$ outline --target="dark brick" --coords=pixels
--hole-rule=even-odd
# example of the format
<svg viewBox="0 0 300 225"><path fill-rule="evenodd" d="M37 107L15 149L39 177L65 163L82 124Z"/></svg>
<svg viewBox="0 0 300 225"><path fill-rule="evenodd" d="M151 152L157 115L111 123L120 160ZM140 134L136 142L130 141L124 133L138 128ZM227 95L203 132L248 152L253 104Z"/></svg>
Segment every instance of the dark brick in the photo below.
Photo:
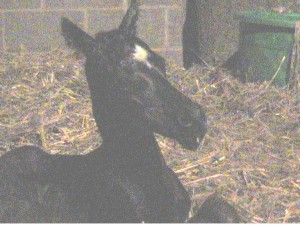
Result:
<svg viewBox="0 0 300 225"><path fill-rule="evenodd" d="M141 4L145 5L149 5L154 6L159 5L176 6L181 6L183 5L185 1L183 0L141 0Z"/></svg>
<svg viewBox="0 0 300 225"><path fill-rule="evenodd" d="M182 45L182 31L185 17L184 15L184 11L179 9L169 9L168 14L168 38L169 45L172 47L181 47Z"/></svg>
<svg viewBox="0 0 300 225"><path fill-rule="evenodd" d="M41 5L41 0L0 0L0 9L26 9L39 8Z"/></svg>
<svg viewBox="0 0 300 225"><path fill-rule="evenodd" d="M4 15L0 14L0 51L3 51L4 47L4 39L3 34L4 36L3 31L3 23L4 25L3 20L3 16Z"/></svg>
<svg viewBox="0 0 300 225"><path fill-rule="evenodd" d="M3 31L1 28L0 33L0 51L3 51L4 50L4 46L3 35Z"/></svg>
<svg viewBox="0 0 300 225"><path fill-rule="evenodd" d="M3 14L1 12L0 17L0 29L2 29L2 27L4 24Z"/></svg>
<svg viewBox="0 0 300 225"><path fill-rule="evenodd" d="M106 31L117 28L121 22L123 15L124 17L125 11L121 10L111 10L99 11L93 10L95 11L89 11L88 13L88 17L89 31L92 35L100 31Z"/></svg>
<svg viewBox="0 0 300 225"><path fill-rule="evenodd" d="M52 47L62 43L63 38L61 37L60 30L60 25L61 15L65 16L69 18L77 24L81 25L84 18L83 13L79 12L57 12L54 11L50 12L21 12L15 13L11 12L5 14L6 33L5 38L6 46L8 47L8 51L20 51L20 45L23 45L27 50L32 51L49 51Z"/></svg>
<svg viewBox="0 0 300 225"><path fill-rule="evenodd" d="M140 17L138 21L138 36L150 45L150 47L156 48L160 48L165 46L165 11L166 10L157 8L158 9L141 9Z"/></svg>
<svg viewBox="0 0 300 225"><path fill-rule="evenodd" d="M3 51L4 50L4 46L2 45L4 45L3 40L3 33L1 29L0 31L0 51Z"/></svg>
<svg viewBox="0 0 300 225"><path fill-rule="evenodd" d="M158 53L164 57L167 61L169 64L173 64L175 63L176 65L181 67L183 65L182 60L182 50L178 49L180 50L175 49L177 50L173 50L169 49L171 50L159 51Z"/></svg>
<svg viewBox="0 0 300 225"><path fill-rule="evenodd" d="M88 8L104 8L119 7L123 7L124 5L123 0L44 0L44 6L47 8L61 8L65 9L65 8L69 9Z"/></svg>

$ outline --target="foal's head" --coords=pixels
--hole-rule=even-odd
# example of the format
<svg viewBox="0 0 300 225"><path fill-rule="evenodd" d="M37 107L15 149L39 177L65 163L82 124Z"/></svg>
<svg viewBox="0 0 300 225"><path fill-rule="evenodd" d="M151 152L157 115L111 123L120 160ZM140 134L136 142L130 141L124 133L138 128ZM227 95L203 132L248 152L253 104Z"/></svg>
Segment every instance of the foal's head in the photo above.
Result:
<svg viewBox="0 0 300 225"><path fill-rule="evenodd" d="M142 125L152 130L152 131L177 140L184 147L190 149L196 149L203 138L206 132L207 127L205 114L199 105L193 102L181 93L170 84L165 77L166 73L165 62L163 58L152 51L146 43L136 37L136 24L138 16L138 5L136 1L132 0L131 5L121 23L118 29L106 32L101 32L97 34L95 39L86 33L66 18L62 18L62 32L68 44L85 54L87 59L86 64L86 74L93 101L94 115L96 118L98 112L96 108L104 104L113 111L112 103L123 104L124 111L117 113L129 114L136 115L137 111L142 119ZM106 113L113 115L114 111ZM100 91L105 89L105 93Z"/></svg>

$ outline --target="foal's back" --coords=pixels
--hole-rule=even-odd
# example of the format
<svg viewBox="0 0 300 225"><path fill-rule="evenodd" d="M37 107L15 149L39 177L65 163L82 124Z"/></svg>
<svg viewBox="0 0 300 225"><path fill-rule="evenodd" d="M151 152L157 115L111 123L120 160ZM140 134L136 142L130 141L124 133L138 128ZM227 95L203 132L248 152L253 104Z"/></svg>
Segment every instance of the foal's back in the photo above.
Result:
<svg viewBox="0 0 300 225"><path fill-rule="evenodd" d="M55 165L53 163L52 156L46 153L40 148L33 146L26 146L14 149L0 158L0 222L17 223L41 223L46 221L49 222L74 222L79 221L80 215L78 214L71 213L71 208L67 201L67 192L61 187L48 182L43 181Z"/></svg>
<svg viewBox="0 0 300 225"><path fill-rule="evenodd" d="M130 200L120 187L121 181L128 188L126 183L122 177L113 171L111 164L107 161L110 156L100 149L86 155L71 156L63 155L50 155L39 148L34 146L24 146L12 150L0 158L0 222L19 223L42 223L47 222L51 223L106 222L141 222L136 219L135 211L130 206ZM100 220L94 221L93 216L101 214ZM108 210L113 208L121 210L111 212ZM93 208L101 211L95 213ZM121 215L117 214L121 211Z"/></svg>

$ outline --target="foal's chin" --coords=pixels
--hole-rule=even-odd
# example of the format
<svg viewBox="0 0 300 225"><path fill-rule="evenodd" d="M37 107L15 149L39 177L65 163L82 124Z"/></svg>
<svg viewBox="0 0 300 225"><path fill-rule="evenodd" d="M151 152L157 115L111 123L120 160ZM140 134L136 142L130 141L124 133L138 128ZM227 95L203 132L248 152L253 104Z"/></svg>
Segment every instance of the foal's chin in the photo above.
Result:
<svg viewBox="0 0 300 225"><path fill-rule="evenodd" d="M197 151L201 145L201 143L200 139L196 138L185 138L187 139L178 140L178 143L184 148L188 150L195 151Z"/></svg>

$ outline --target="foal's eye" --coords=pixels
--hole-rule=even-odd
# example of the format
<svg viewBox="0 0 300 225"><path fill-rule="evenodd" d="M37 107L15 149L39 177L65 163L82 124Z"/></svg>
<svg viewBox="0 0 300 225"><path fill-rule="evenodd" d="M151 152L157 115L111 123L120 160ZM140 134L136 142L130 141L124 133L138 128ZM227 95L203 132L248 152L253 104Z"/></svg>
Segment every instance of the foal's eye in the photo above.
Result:
<svg viewBox="0 0 300 225"><path fill-rule="evenodd" d="M191 127L193 125L193 121L191 117L189 115L183 114L178 116L178 121L181 126L186 127Z"/></svg>

